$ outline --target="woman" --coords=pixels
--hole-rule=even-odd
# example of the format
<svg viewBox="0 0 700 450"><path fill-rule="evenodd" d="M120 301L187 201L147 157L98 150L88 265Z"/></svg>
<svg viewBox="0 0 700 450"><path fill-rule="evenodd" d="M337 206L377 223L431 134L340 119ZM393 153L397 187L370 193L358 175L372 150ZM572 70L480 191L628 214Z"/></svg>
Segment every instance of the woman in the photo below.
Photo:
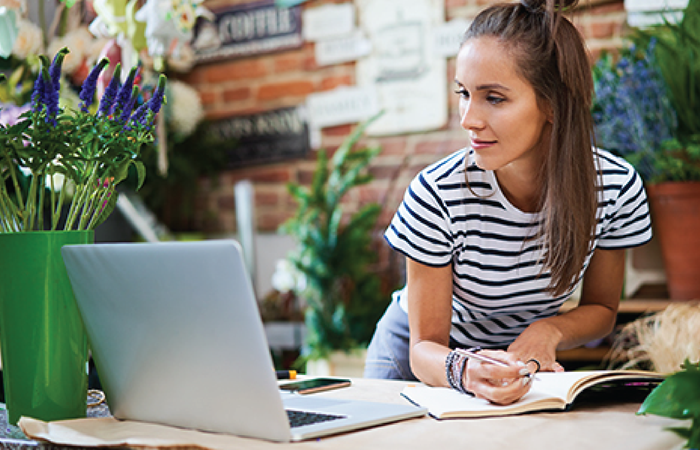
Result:
<svg viewBox="0 0 700 450"><path fill-rule="evenodd" d="M455 81L462 127L469 133L470 145L425 169L413 180L385 236L391 246L406 256L407 281L380 321L368 351L365 376L377 378L418 379L432 386L449 386L502 405L516 401L530 389L531 372L565 370L556 360L556 350L575 347L610 333L614 325L623 282L625 248L643 244L652 238L648 208L641 180L629 163L592 146L593 129L590 110L593 87L588 57L581 36L560 9L574 7L577 0L523 0L519 3L491 6L477 16L466 33L456 60ZM466 357L457 348L483 347L479 353L506 362L505 367ZM557 315L561 305L582 281L580 306L565 314Z"/></svg>

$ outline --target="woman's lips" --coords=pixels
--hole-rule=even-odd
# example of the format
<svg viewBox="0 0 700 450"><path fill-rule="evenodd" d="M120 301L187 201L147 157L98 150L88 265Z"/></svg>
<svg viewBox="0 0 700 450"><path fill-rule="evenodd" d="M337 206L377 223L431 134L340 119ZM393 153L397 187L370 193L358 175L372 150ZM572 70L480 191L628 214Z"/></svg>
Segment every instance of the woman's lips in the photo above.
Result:
<svg viewBox="0 0 700 450"><path fill-rule="evenodd" d="M488 148L496 144L498 142L496 141L495 141L473 140L471 140L471 146L474 150L478 150Z"/></svg>

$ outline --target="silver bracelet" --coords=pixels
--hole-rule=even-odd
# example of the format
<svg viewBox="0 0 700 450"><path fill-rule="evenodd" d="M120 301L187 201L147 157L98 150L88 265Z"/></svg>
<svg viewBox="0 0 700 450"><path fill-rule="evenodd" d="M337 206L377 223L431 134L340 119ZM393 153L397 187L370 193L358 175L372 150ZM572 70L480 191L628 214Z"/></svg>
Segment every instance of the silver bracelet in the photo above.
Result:
<svg viewBox="0 0 700 450"><path fill-rule="evenodd" d="M448 383L451 388L465 394L474 395L471 391L467 390L464 386L464 375L469 357L460 351L457 349L451 351L446 358L446 374ZM477 352L481 350L480 345L467 350L467 352Z"/></svg>
<svg viewBox="0 0 700 450"><path fill-rule="evenodd" d="M446 358L446 377L450 387L462 393L474 395L464 387L464 374L468 361L468 357L458 351L452 350Z"/></svg>

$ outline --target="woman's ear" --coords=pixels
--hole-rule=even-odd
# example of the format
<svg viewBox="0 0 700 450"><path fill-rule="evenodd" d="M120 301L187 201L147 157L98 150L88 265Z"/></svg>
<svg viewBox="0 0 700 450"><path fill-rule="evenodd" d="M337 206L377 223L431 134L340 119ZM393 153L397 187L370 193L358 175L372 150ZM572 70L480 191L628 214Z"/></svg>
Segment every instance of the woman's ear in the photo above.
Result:
<svg viewBox="0 0 700 450"><path fill-rule="evenodd" d="M545 108L545 115L546 113L547 121L551 124L553 124L553 109L551 105L549 104L547 104Z"/></svg>

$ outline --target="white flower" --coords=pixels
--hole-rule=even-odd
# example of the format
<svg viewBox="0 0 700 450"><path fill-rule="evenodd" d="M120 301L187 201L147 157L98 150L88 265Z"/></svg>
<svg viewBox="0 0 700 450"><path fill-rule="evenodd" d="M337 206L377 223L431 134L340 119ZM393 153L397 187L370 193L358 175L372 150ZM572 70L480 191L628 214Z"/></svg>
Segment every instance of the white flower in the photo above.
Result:
<svg viewBox="0 0 700 450"><path fill-rule="evenodd" d="M22 19L18 20L19 31L13 46L12 52L18 59L25 60L29 55L38 55L41 51L43 36L41 29L28 20Z"/></svg>
<svg viewBox="0 0 700 450"><path fill-rule="evenodd" d="M170 129L175 131L179 136L185 137L190 135L194 130L203 117L203 110L200 98L198 92L187 84L180 81L173 80L168 84L166 95L167 99L166 112L166 121Z"/></svg>
<svg viewBox="0 0 700 450"><path fill-rule="evenodd" d="M279 259L276 264L276 269L271 278L271 283L273 288L282 293L286 293L294 290L297 286L299 273L298 272L290 261L286 259Z"/></svg>

